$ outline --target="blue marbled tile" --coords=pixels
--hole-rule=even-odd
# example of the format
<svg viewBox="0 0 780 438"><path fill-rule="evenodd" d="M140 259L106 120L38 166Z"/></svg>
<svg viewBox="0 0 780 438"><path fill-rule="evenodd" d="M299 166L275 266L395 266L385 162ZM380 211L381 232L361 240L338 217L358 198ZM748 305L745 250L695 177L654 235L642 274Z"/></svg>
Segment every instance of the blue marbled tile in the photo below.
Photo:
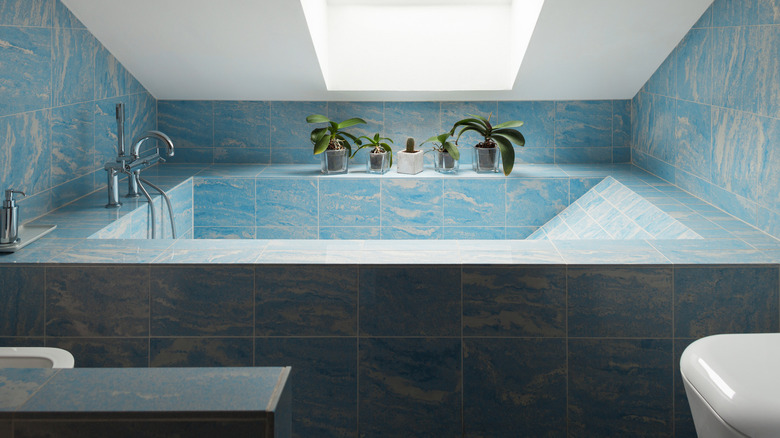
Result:
<svg viewBox="0 0 780 438"><path fill-rule="evenodd" d="M751 60L756 64L756 82L752 84L755 88L755 97L757 105L757 114L776 118L780 117L780 71L780 33L780 26L758 26L749 28L749 47ZM776 10L780 11L780 7L775 6Z"/></svg>
<svg viewBox="0 0 780 438"><path fill-rule="evenodd" d="M762 163L763 153L767 149L763 120L757 116L739 111L724 109L714 109L713 114L713 121L715 128L713 143L712 182L733 193L753 200L757 198L757 192L760 188L759 180L760 170L766 165ZM742 148L743 144L751 144L751 148ZM771 181L764 181L763 184L771 184Z"/></svg>
<svg viewBox="0 0 780 438"><path fill-rule="evenodd" d="M361 179L336 179L322 178L319 183L319 224L325 226L380 226L380 179L365 180Z"/></svg>
<svg viewBox="0 0 780 438"><path fill-rule="evenodd" d="M453 101L451 102L441 102L441 128L442 132L450 130L457 121L477 115L487 118L495 125L496 125L506 120L499 120L497 114L497 105L495 101L475 101L463 102ZM473 132L466 132L458 141L461 151L461 164L472 162L471 157L466 157L471 155L471 150L468 149L480 142L484 141L484 138ZM459 127L455 134L455 139L463 127ZM426 140L423 137L420 142Z"/></svg>
<svg viewBox="0 0 780 438"><path fill-rule="evenodd" d="M83 338L74 338L70 337L62 338L47 336L46 342L48 347L62 348L70 352L74 357L76 368L125 368L129 367L144 368L149 367L149 337L137 337Z"/></svg>
<svg viewBox="0 0 780 438"><path fill-rule="evenodd" d="M703 13L697 22L693 25L693 29L706 28L712 27L712 5L710 5Z"/></svg>
<svg viewBox="0 0 780 438"><path fill-rule="evenodd" d="M603 178L598 177L596 178L571 178L569 181L569 202L570 204L574 202L582 196L592 188L603 180Z"/></svg>
<svg viewBox="0 0 780 438"><path fill-rule="evenodd" d="M439 179L434 180L418 179L382 179L381 187L382 204L381 208L382 226L441 226L443 219L443 204L442 195L443 181Z"/></svg>
<svg viewBox="0 0 780 438"><path fill-rule="evenodd" d="M220 147L214 149L214 163L233 163L237 164L252 163L260 163L265 164L270 163L271 158L271 153L270 148L236 148L232 147L226 148Z"/></svg>
<svg viewBox="0 0 780 438"><path fill-rule="evenodd" d="M690 407L685 390L680 371L680 365L682 353L695 339L674 339L674 382L674 436L679 437L697 437Z"/></svg>
<svg viewBox="0 0 780 438"><path fill-rule="evenodd" d="M30 267L22 267L2 266L0 270L0 287L4 292L4 305L0 311L0 336L43 336L44 322L42 311L44 304L44 268Z"/></svg>
<svg viewBox="0 0 780 438"><path fill-rule="evenodd" d="M499 122L505 122L511 120L519 120L525 123L519 130L524 135L526 142L526 149L517 151L516 158L521 159L526 159L522 156L531 148L550 148L554 147L555 121L555 103L551 101L499 101L497 105L496 118ZM527 162L541 162L527 160Z"/></svg>
<svg viewBox="0 0 780 438"><path fill-rule="evenodd" d="M159 100L158 105L158 126L161 131L166 133L172 140L176 148L213 148L214 120L214 102L208 101L171 101ZM176 155L180 154L181 150L176 150Z"/></svg>
<svg viewBox="0 0 780 438"><path fill-rule="evenodd" d="M466 339L463 345L463 408L464 436L479 437L546 436L566 436L566 394L566 344L564 339Z"/></svg>
<svg viewBox="0 0 780 438"><path fill-rule="evenodd" d="M104 99L142 92L144 89L138 81L126 69L103 45L98 43L95 67L95 99Z"/></svg>
<svg viewBox="0 0 780 438"><path fill-rule="evenodd" d="M87 29L54 29L53 34L53 40L52 101L53 106L58 106L94 100L95 92L94 78L98 43L94 36Z"/></svg>
<svg viewBox="0 0 780 438"><path fill-rule="evenodd" d="M275 143L272 149L271 164L315 164L320 165L322 159L322 155L313 155L313 146L309 146L302 148L286 147L282 149L277 147L276 147ZM309 173L313 174L320 174L319 167L316 170Z"/></svg>
<svg viewBox="0 0 780 438"><path fill-rule="evenodd" d="M54 17L53 24L55 28L63 28L84 29L85 27L77 17L63 4L61 0L54 0Z"/></svg>
<svg viewBox="0 0 780 438"><path fill-rule="evenodd" d="M770 209L759 207L757 214L757 227L773 236L780 236L780 214L776 213Z"/></svg>
<svg viewBox="0 0 780 438"><path fill-rule="evenodd" d="M561 101L556 103L555 138L555 148L580 147L612 147L612 101Z"/></svg>
<svg viewBox="0 0 780 438"><path fill-rule="evenodd" d="M600 163L605 164L612 163L613 147L585 147L567 148L555 147L555 163L560 164Z"/></svg>
<svg viewBox="0 0 780 438"><path fill-rule="evenodd" d="M186 183L180 185L173 189L167 192L172 204L174 215L174 222L179 235L193 228L194 224L193 214L194 208L192 183ZM163 216L161 222L167 226L170 218ZM161 211L160 214L167 214L167 211Z"/></svg>
<svg viewBox="0 0 780 438"><path fill-rule="evenodd" d="M93 170L94 140L94 112L92 103L84 103L52 109L51 115L51 140L52 154L51 185L56 186L77 176L88 174Z"/></svg>
<svg viewBox="0 0 780 438"><path fill-rule="evenodd" d="M460 293L461 287L460 272L458 268L423 267L417 268L375 267L363 267L360 272L359 279L360 335L377 336L457 336L460 332Z"/></svg>
<svg viewBox="0 0 780 438"><path fill-rule="evenodd" d="M506 184L506 226L540 226L565 209L569 204L569 179L557 178L531 179L524 178L520 179L507 179Z"/></svg>
<svg viewBox="0 0 780 438"><path fill-rule="evenodd" d="M358 271L356 266L325 266L257 266L256 271L256 336L357 336Z"/></svg>
<svg viewBox="0 0 780 438"><path fill-rule="evenodd" d="M610 266L608 267L570 267L567 272L568 298L568 336L573 337L642 337L669 338L672 334L672 267L628 267Z"/></svg>
<svg viewBox="0 0 780 438"><path fill-rule="evenodd" d="M461 348L459 340L438 338L421 339L397 338L393 339L369 338L360 340L359 355L359 431L367 436L387 435L392 436L406 436L411 430L418 436L460 436L462 432L461 413Z"/></svg>
<svg viewBox="0 0 780 438"><path fill-rule="evenodd" d="M0 66L0 111L0 116L48 108L51 102L51 85L52 63L51 59L52 43L52 30L47 28L13 27L0 27L0 58L3 62ZM6 9L4 5L0 7Z"/></svg>
<svg viewBox="0 0 780 438"><path fill-rule="evenodd" d="M241 177L248 178L252 178L257 176L269 166L259 164L215 164L197 172L196 178L220 177L237 178ZM184 170L189 174L193 171L191 170ZM166 173L170 166L169 166L165 168Z"/></svg>
<svg viewBox="0 0 780 438"><path fill-rule="evenodd" d="M319 239L344 240L360 240L379 239L381 227L359 227L319 226Z"/></svg>
<svg viewBox="0 0 780 438"><path fill-rule="evenodd" d="M253 314L254 274L253 269L241 266L217 267L182 267L164 266L158 268L152 266L151 295L151 334L155 336L250 336L253 332Z"/></svg>
<svg viewBox="0 0 780 438"><path fill-rule="evenodd" d="M778 271L775 267L696 267L676 268L674 281L675 295L675 337L685 337L696 338L721 333L775 332L779 330L778 313Z"/></svg>
<svg viewBox="0 0 780 438"><path fill-rule="evenodd" d="M512 267L463 267L463 336L472 336L511 337L516 336L561 337L565 336L566 282L565 270L559 267L516 268Z"/></svg>
<svg viewBox="0 0 780 438"><path fill-rule="evenodd" d="M340 102L328 102L327 107L327 116L332 120L338 122L357 117L366 121L368 123L357 125L347 129L347 132L359 137L364 135L371 137L376 133L380 133L383 137L387 136L384 130L384 102L356 102L342 101ZM394 137L390 136L397 148L390 146L395 150L402 150L405 146L406 137Z"/></svg>
<svg viewBox="0 0 780 438"><path fill-rule="evenodd" d="M612 153L613 151L613 155L612 162L615 163L632 163L631 156L631 147L614 147Z"/></svg>
<svg viewBox="0 0 780 438"><path fill-rule="evenodd" d="M287 101L283 102L273 101L270 105L272 159L275 164L283 161L276 161L276 151L283 151L289 148L307 148L310 152L313 147L310 138L310 132L317 127L321 127L321 124L310 124L306 122L306 117L313 114L327 114L327 102L299 102Z"/></svg>
<svg viewBox="0 0 780 438"><path fill-rule="evenodd" d="M552 147L525 147L521 148L515 147L515 164L555 164L555 149Z"/></svg>
<svg viewBox="0 0 780 438"><path fill-rule="evenodd" d="M414 138L418 146L430 137L438 135L451 128L451 126L443 125L441 119L440 102L385 102L384 106L385 116L384 132L386 136L405 140L408 136ZM429 149L431 145L426 143L424 149Z"/></svg>
<svg viewBox="0 0 780 438"><path fill-rule="evenodd" d="M128 142L137 140L143 133L152 130L157 129L157 100L150 94L141 90L142 92L132 94L127 97L128 106L126 109L126 117ZM146 141L139 150L142 152L148 151L158 147L162 148L161 155L166 156L164 153L165 146L160 142L156 141Z"/></svg>
<svg viewBox="0 0 780 438"><path fill-rule="evenodd" d="M642 168L641 163L636 161L640 158L647 152L647 146L649 142L651 128L653 120L652 116L653 112L652 108L653 100L653 95L639 91L632 101L632 117L631 121L632 129L632 138L631 143L633 151L634 164Z"/></svg>
<svg viewBox="0 0 780 438"><path fill-rule="evenodd" d="M447 226L442 228L442 239L467 240L475 239L482 240L503 240L507 238L507 232L506 228L502 226L494 227L488 226L484 227L474 226ZM516 228L513 232L520 233ZM511 237L514 238L525 238L523 237ZM513 234L513 236L517 236L520 234Z"/></svg>
<svg viewBox="0 0 780 438"><path fill-rule="evenodd" d="M292 366L290 381L293 389L293 426L296 436L355 436L357 431L357 343L356 338L256 338L255 366Z"/></svg>
<svg viewBox="0 0 780 438"><path fill-rule="evenodd" d="M318 239L318 230L316 226L257 226L255 229L255 239Z"/></svg>
<svg viewBox="0 0 780 438"><path fill-rule="evenodd" d="M631 137L631 100L614 100L612 103L612 132L613 130L612 146L617 146L626 147L630 145Z"/></svg>
<svg viewBox="0 0 780 438"><path fill-rule="evenodd" d="M31 398L34 394L56 374L60 370L48 369L40 369L11 368L0 371L0 388L2 388L2 392L0 392L0 411L15 411ZM4 432L4 429L0 428L0 432ZM13 433L6 436L13 436Z"/></svg>
<svg viewBox="0 0 780 438"><path fill-rule="evenodd" d="M47 268L46 277L46 336L80 336L84 337L113 336L148 336L149 293L144 284L148 281L149 269L145 267L125 266L119 273L115 268L97 267L55 267Z"/></svg>
<svg viewBox="0 0 780 438"><path fill-rule="evenodd" d="M214 106L214 148L245 148L266 149L270 159L270 106L268 102L258 101L215 101Z"/></svg>
<svg viewBox="0 0 780 438"><path fill-rule="evenodd" d="M254 360L253 355L254 347L252 338L150 338L150 367L245 367L252 366Z"/></svg>
<svg viewBox="0 0 780 438"><path fill-rule="evenodd" d="M27 26L33 26L46 27L51 26L52 20L52 0L5 0L0 6L0 25Z"/></svg>
<svg viewBox="0 0 780 438"><path fill-rule="evenodd" d="M761 83L757 70L759 62L750 58L752 54L761 42L755 41L757 29L745 27L720 27L712 30L712 101L714 105L755 113L758 109L757 90L756 85Z"/></svg>
<svg viewBox="0 0 780 438"><path fill-rule="evenodd" d="M186 148L176 149L174 157L165 158L169 163L178 164L193 164L197 163L210 164L214 162L214 158L215 150L210 147L206 148Z"/></svg>
<svg viewBox="0 0 780 438"><path fill-rule="evenodd" d="M719 0L712 3L712 26L715 27L741 26L750 24L754 24L748 16L749 11L753 8L749 7L752 2L743 0Z"/></svg>
<svg viewBox="0 0 780 438"><path fill-rule="evenodd" d="M504 226L506 217L505 196L505 180L444 179L443 184L443 225L448 226Z"/></svg>
<svg viewBox="0 0 780 438"><path fill-rule="evenodd" d="M675 151L674 147L675 141L675 136L676 106L679 100L664 96L657 95L653 97L653 106L652 125L647 149L647 153L653 157L668 163L674 162Z"/></svg>
<svg viewBox="0 0 780 438"><path fill-rule="evenodd" d="M443 227L433 226L382 226L380 232L380 239L385 240L435 240L443 238Z"/></svg>
<svg viewBox="0 0 780 438"><path fill-rule="evenodd" d="M611 340L569 339L568 344L568 435L573 436L668 436L672 435L673 360L672 341L664 339Z"/></svg>
<svg viewBox="0 0 780 438"><path fill-rule="evenodd" d="M711 171L710 166L712 159L712 141L711 131L712 123L711 110L709 106L683 101L679 101L677 108L677 120L675 132L675 137L678 143L677 154L675 163L678 168L691 173L699 177L709 180Z"/></svg>
<svg viewBox="0 0 780 438"><path fill-rule="evenodd" d="M760 0L753 5L753 8L757 9L757 15L754 22L749 24L780 24L780 5L778 5L777 0Z"/></svg>
<svg viewBox="0 0 780 438"><path fill-rule="evenodd" d="M677 48L675 48L673 52L668 56L647 82L645 86L645 91L656 95L669 96L675 96L676 90L676 85L675 76L676 72Z"/></svg>
<svg viewBox="0 0 780 438"><path fill-rule="evenodd" d="M193 208L194 226L239 226L246 227L254 225L255 217L255 181L251 179L233 178L198 179L193 182Z"/></svg>
<svg viewBox="0 0 780 438"><path fill-rule="evenodd" d="M259 227L288 227L317 226L318 210L318 181L314 179L279 179L257 178L256 183L256 220L255 224ZM257 233L258 238L266 238Z"/></svg>
<svg viewBox="0 0 780 438"><path fill-rule="evenodd" d="M712 58L710 29L692 29L680 43L677 49L677 95L680 99L707 104L711 103L711 74Z"/></svg>
<svg viewBox="0 0 780 438"><path fill-rule="evenodd" d="M203 226L194 227L194 239L255 239L255 227L252 226L248 227L225 227Z"/></svg>
<svg viewBox="0 0 780 438"><path fill-rule="evenodd" d="M158 252L158 256L154 258L153 263L160 264L250 264L255 262L261 254L263 250L243 249L211 249L204 245L204 249L171 249L163 251L162 253Z"/></svg>

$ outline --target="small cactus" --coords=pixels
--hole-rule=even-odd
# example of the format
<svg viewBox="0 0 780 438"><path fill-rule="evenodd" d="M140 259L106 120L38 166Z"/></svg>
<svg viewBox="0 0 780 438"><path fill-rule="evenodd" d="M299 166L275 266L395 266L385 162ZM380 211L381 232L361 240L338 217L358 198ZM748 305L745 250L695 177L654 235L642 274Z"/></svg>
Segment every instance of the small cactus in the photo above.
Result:
<svg viewBox="0 0 780 438"><path fill-rule="evenodd" d="M415 142L413 138L407 138L406 145L406 150L404 150L408 153L414 153L415 151Z"/></svg>

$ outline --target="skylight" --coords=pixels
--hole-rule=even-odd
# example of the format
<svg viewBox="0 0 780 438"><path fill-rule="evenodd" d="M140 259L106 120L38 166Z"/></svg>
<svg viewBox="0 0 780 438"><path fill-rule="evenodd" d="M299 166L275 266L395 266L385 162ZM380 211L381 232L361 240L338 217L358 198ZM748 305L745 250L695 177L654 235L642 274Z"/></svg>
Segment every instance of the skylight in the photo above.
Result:
<svg viewBox="0 0 780 438"><path fill-rule="evenodd" d="M508 90L512 88L543 5L544 0L301 0L321 70L328 90L335 91L429 91Z"/></svg>

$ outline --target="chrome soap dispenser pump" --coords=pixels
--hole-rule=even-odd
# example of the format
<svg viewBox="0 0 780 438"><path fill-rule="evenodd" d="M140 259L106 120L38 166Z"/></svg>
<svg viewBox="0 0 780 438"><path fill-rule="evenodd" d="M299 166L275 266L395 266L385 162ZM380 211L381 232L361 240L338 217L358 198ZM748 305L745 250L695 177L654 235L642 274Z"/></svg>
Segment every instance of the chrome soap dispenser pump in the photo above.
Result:
<svg viewBox="0 0 780 438"><path fill-rule="evenodd" d="M21 194L22 196L26 196L24 192L11 189L5 191L5 200L0 215L0 244L10 244L15 243L18 239L18 206L17 206L14 198L14 194Z"/></svg>

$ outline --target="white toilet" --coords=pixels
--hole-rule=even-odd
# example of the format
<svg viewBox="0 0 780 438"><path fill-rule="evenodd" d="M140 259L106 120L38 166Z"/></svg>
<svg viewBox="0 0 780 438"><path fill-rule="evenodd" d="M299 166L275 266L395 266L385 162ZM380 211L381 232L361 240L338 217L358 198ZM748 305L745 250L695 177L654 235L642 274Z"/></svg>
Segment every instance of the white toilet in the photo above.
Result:
<svg viewBox="0 0 780 438"><path fill-rule="evenodd" d="M691 409L697 433L700 438L745 438L780 437L780 334L748 334L716 335L700 339L688 346L682 355L680 367L687 396Z"/></svg>

